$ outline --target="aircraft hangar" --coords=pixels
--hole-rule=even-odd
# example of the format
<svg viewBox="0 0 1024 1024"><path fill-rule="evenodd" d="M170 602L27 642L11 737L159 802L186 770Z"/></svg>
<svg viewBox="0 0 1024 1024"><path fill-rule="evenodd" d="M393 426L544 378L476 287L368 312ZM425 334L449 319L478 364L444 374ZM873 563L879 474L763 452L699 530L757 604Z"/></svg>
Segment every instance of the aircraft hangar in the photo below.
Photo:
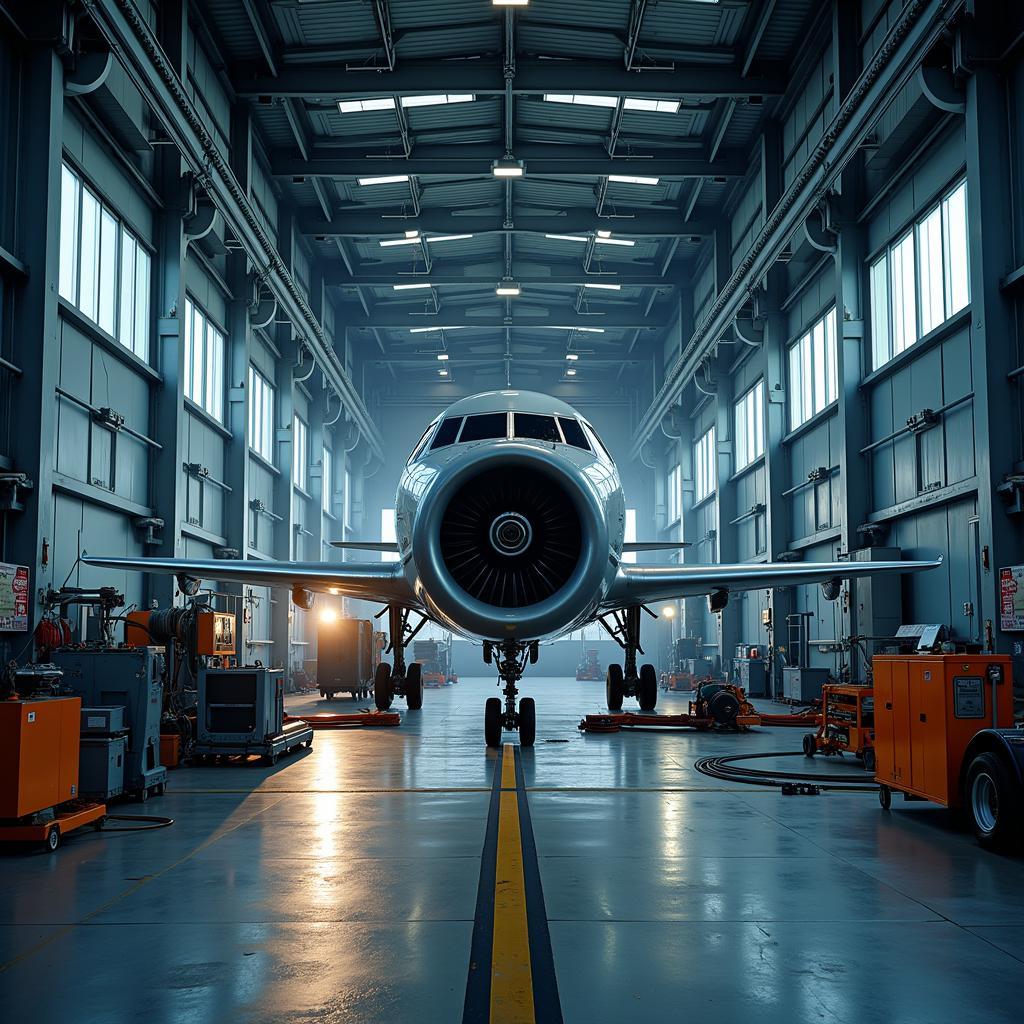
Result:
<svg viewBox="0 0 1024 1024"><path fill-rule="evenodd" d="M1020 1021L1024 984L1024 306L1024 7L1005 0L17 0L0 1L0 1018L76 1024L278 1022L889 1022Z"/></svg>

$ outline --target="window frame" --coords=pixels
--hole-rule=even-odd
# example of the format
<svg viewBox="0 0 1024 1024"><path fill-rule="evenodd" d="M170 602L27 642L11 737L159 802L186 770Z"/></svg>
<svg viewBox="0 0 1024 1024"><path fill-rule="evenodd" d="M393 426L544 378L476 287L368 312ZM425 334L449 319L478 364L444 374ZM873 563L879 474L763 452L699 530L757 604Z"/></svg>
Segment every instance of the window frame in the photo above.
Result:
<svg viewBox="0 0 1024 1024"><path fill-rule="evenodd" d="M694 441L694 484L695 504L699 504L713 497L717 490L717 449L715 424L711 426Z"/></svg>
<svg viewBox="0 0 1024 1024"><path fill-rule="evenodd" d="M322 512L333 516L333 492L332 487L333 483L334 463L333 450L325 444L322 447L321 476L321 508Z"/></svg>
<svg viewBox="0 0 1024 1024"><path fill-rule="evenodd" d="M275 416L276 412L276 390L273 384L265 374L250 362L247 376L248 406L248 416L247 429L249 450L268 463L274 465Z"/></svg>
<svg viewBox="0 0 1024 1024"><path fill-rule="evenodd" d="M218 423L225 425L225 385L227 350L227 335L190 295L186 294L184 318L184 395ZM200 372L198 396L191 393L195 380L197 348L201 357L199 363ZM202 339L197 347L195 334L196 318L202 322ZM215 367L212 384L210 379L211 355L209 345L212 335Z"/></svg>
<svg viewBox="0 0 1024 1024"><path fill-rule="evenodd" d="M293 413L292 434L292 485L304 493L308 493L309 434L308 425L298 413Z"/></svg>
<svg viewBox="0 0 1024 1024"><path fill-rule="evenodd" d="M788 396L788 432L795 431L825 412L838 401L838 323L836 305L832 304L786 347L786 365ZM821 395L817 393L817 384L821 384ZM809 387L804 386L805 375L808 379ZM819 367L819 355L825 364Z"/></svg>
<svg viewBox="0 0 1024 1024"><path fill-rule="evenodd" d="M755 464L764 457L766 446L764 415L764 377L746 390L734 404L733 413L733 424L735 443L735 472L739 472ZM750 436L753 423L753 437Z"/></svg>

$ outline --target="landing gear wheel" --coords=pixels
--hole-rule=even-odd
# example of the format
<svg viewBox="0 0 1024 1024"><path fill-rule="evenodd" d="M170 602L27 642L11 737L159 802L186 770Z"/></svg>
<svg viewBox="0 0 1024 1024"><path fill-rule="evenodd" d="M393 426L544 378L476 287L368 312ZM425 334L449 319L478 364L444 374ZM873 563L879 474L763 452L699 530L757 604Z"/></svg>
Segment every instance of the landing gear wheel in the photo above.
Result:
<svg viewBox="0 0 1024 1024"><path fill-rule="evenodd" d="M275 753L273 754L265 755L263 759L263 763L268 766L275 766L278 760L279 755Z"/></svg>
<svg viewBox="0 0 1024 1024"><path fill-rule="evenodd" d="M622 707L624 691L624 681L622 665L617 664L609 664L606 675L606 703L609 710L614 711L620 711Z"/></svg>
<svg viewBox="0 0 1024 1024"><path fill-rule="evenodd" d="M486 746L497 748L501 746L502 738L502 706L500 698L493 697L486 699L484 721Z"/></svg>
<svg viewBox="0 0 1024 1024"><path fill-rule="evenodd" d="M968 768L964 790L964 800L973 832L981 845L990 849L1007 848L1019 837L1019 796L1017 785L1000 756L991 752L984 752L976 756Z"/></svg>
<svg viewBox="0 0 1024 1024"><path fill-rule="evenodd" d="M422 667L420 663L413 663L407 667L407 671L405 683L405 693L408 710L418 710L422 708L423 698Z"/></svg>
<svg viewBox="0 0 1024 1024"><path fill-rule="evenodd" d="M652 711L656 708L658 688L657 674L653 664L643 664L640 669L637 687L637 697L640 708L644 711Z"/></svg>
<svg viewBox="0 0 1024 1024"><path fill-rule="evenodd" d="M483 646L483 659L486 664L490 665L493 659L492 646L491 642L488 641L484 641Z"/></svg>
<svg viewBox="0 0 1024 1024"><path fill-rule="evenodd" d="M535 702L533 698L525 697L520 700L519 718L520 746L529 747L534 745L536 733L536 719Z"/></svg>
<svg viewBox="0 0 1024 1024"><path fill-rule="evenodd" d="M876 754L874 748L864 748L862 756L862 761L864 770L874 773L876 769Z"/></svg>
<svg viewBox="0 0 1024 1024"><path fill-rule="evenodd" d="M43 845L48 852L53 852L57 850L61 841L61 833L59 825L54 824L46 834Z"/></svg>
<svg viewBox="0 0 1024 1024"><path fill-rule="evenodd" d="M816 733L808 733L804 735L802 742L802 747L804 755L809 758L813 758L817 751Z"/></svg>
<svg viewBox="0 0 1024 1024"><path fill-rule="evenodd" d="M884 785L880 785L879 790L879 803L883 809L887 810L891 807L892 795L890 788Z"/></svg>
<svg viewBox="0 0 1024 1024"><path fill-rule="evenodd" d="M394 694L394 687L392 679L392 670L390 664L383 662L376 667L374 678L374 698L377 709L381 711L387 711L391 706Z"/></svg>
<svg viewBox="0 0 1024 1024"><path fill-rule="evenodd" d="M539 658L539 641L532 641L529 646L529 660L530 664L536 664Z"/></svg>

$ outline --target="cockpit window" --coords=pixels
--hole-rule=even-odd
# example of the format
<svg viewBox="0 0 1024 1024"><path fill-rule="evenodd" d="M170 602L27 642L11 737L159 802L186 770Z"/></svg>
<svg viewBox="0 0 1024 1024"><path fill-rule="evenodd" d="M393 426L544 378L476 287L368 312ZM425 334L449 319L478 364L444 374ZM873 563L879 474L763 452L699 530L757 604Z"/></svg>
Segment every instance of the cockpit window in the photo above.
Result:
<svg viewBox="0 0 1024 1024"><path fill-rule="evenodd" d="M514 413L514 438L531 439L554 443L561 443L562 439L554 417L550 416L521 413Z"/></svg>
<svg viewBox="0 0 1024 1024"><path fill-rule="evenodd" d="M462 417L450 417L443 421L434 438L430 447L432 451L442 447L448 446L454 443L459 431L459 427L462 422Z"/></svg>
<svg viewBox="0 0 1024 1024"><path fill-rule="evenodd" d="M437 421L435 419L427 428L418 442L409 458L410 463L415 461L422 453L426 445L428 437L433 431Z"/></svg>
<svg viewBox="0 0 1024 1024"><path fill-rule="evenodd" d="M583 427L595 451L602 455L609 462L613 462L613 459L594 429L588 423L584 422Z"/></svg>
<svg viewBox="0 0 1024 1024"><path fill-rule="evenodd" d="M461 436L459 439L460 443L489 439L507 438L507 416L505 412L467 416Z"/></svg>
<svg viewBox="0 0 1024 1024"><path fill-rule="evenodd" d="M559 421L566 443L572 446L585 450L590 451L591 447L582 428L577 420L571 418L559 417Z"/></svg>

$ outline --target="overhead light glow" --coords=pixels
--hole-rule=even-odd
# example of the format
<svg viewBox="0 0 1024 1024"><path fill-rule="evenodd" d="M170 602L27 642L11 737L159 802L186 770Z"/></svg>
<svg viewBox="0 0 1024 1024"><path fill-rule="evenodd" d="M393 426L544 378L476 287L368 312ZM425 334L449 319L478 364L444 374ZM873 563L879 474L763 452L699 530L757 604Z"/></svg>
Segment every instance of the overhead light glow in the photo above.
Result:
<svg viewBox="0 0 1024 1024"><path fill-rule="evenodd" d="M349 100L338 101L339 113L349 113L393 109L395 105L394 97L378 97L380 98Z"/></svg>
<svg viewBox="0 0 1024 1024"><path fill-rule="evenodd" d="M394 239L380 240L380 247L388 247L412 244L418 244L421 240L420 236L416 233L412 234L400 239Z"/></svg>
<svg viewBox="0 0 1024 1024"><path fill-rule="evenodd" d="M332 607L324 607L319 614L319 621L324 624L331 624L336 622L338 617L336 610Z"/></svg>
<svg viewBox="0 0 1024 1024"><path fill-rule="evenodd" d="M449 373L447 369L440 369L439 372L439 376L442 377L446 377L450 374Z"/></svg>
<svg viewBox="0 0 1024 1024"><path fill-rule="evenodd" d="M500 7L524 7L528 5L529 0L492 0L492 5Z"/></svg>
<svg viewBox="0 0 1024 1024"><path fill-rule="evenodd" d="M401 98L401 105L406 108L471 102L475 100L475 94L427 94L425 95L417 95L405 96Z"/></svg>
<svg viewBox="0 0 1024 1024"><path fill-rule="evenodd" d="M497 285L495 290L497 296L513 297L521 295L521 289L518 283L512 278L503 278Z"/></svg>
<svg viewBox="0 0 1024 1024"><path fill-rule="evenodd" d="M670 619L674 618L675 614L675 610L674 606L670 605L666 605L662 610L662 614L665 618Z"/></svg>
<svg viewBox="0 0 1024 1024"><path fill-rule="evenodd" d="M418 229L414 229L410 230L405 230L405 237L408 239L414 239L418 238L419 234Z"/></svg>
<svg viewBox="0 0 1024 1024"><path fill-rule="evenodd" d="M621 285L617 284L595 283L590 283L588 282L583 285L584 288L591 289L610 290L617 291L621 290Z"/></svg>
<svg viewBox="0 0 1024 1024"><path fill-rule="evenodd" d="M455 234L453 235L432 236L426 240L431 243L470 239L474 238L474 234Z"/></svg>
<svg viewBox="0 0 1024 1024"><path fill-rule="evenodd" d="M363 186L368 186L390 184L409 182L409 175L401 175L380 176L357 178L358 185Z"/></svg>
<svg viewBox="0 0 1024 1024"><path fill-rule="evenodd" d="M583 236L552 234L545 234L545 238L553 240L557 240L586 243L589 240Z"/></svg>
<svg viewBox="0 0 1024 1024"><path fill-rule="evenodd" d="M576 361L579 359L579 355L576 353L566 353L566 359L570 361Z"/></svg>
<svg viewBox="0 0 1024 1024"><path fill-rule="evenodd" d="M575 376L577 372L575 368L569 368L565 371L567 376Z"/></svg>
<svg viewBox="0 0 1024 1024"><path fill-rule="evenodd" d="M681 103L677 100L660 100L635 97L627 97L623 104L625 109L674 114L678 113Z"/></svg>
<svg viewBox="0 0 1024 1024"><path fill-rule="evenodd" d="M608 176L608 181L629 184L651 186L657 186L660 182L660 178L656 177L633 176L627 175L617 175L613 174Z"/></svg>
<svg viewBox="0 0 1024 1024"><path fill-rule="evenodd" d="M424 333L441 330L458 330L465 329L465 325L449 326L445 327L441 325L437 325L433 326L419 327L409 329L409 333Z"/></svg>
<svg viewBox="0 0 1024 1024"><path fill-rule="evenodd" d="M550 102L611 108L617 107L619 97L606 95L566 94L544 94L544 100Z"/></svg>
<svg viewBox="0 0 1024 1024"><path fill-rule="evenodd" d="M602 238L606 238L610 237L611 233L609 230L598 230L597 235Z"/></svg>
<svg viewBox="0 0 1024 1024"><path fill-rule="evenodd" d="M492 165L492 171L494 176L500 178L507 178L522 177L524 174L524 165L522 161L516 160L511 154L507 154L502 159L494 161Z"/></svg>
<svg viewBox="0 0 1024 1024"><path fill-rule="evenodd" d="M398 284L393 284L393 289L394 291L426 289L433 287L429 282L424 282L422 283Z"/></svg>
<svg viewBox="0 0 1024 1024"><path fill-rule="evenodd" d="M598 232L598 236L595 240L595 244L614 245L632 247L636 244L634 240L623 239L610 237L610 232Z"/></svg>
<svg viewBox="0 0 1024 1024"><path fill-rule="evenodd" d="M576 327L574 328L569 328L580 332L601 334L605 333L605 328L583 327Z"/></svg>
<svg viewBox="0 0 1024 1024"><path fill-rule="evenodd" d="M436 358L440 361L449 361L449 353L442 352L437 354Z"/></svg>

